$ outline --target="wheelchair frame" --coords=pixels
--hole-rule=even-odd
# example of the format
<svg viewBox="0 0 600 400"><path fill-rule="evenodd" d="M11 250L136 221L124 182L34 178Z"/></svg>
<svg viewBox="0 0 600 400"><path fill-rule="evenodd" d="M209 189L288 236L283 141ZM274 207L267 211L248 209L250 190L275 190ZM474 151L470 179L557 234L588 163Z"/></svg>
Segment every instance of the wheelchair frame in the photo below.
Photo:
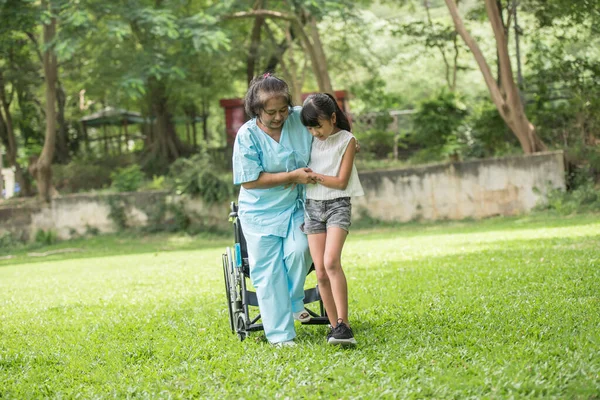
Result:
<svg viewBox="0 0 600 400"><path fill-rule="evenodd" d="M231 331L236 334L240 340L244 340L249 332L263 330L263 324L258 322L261 318L260 312L252 318L250 314L250 306L258 307L258 300L255 292L248 290L246 282L249 277L249 267L246 243L237 213L238 209L236 203L232 201L229 219L233 224L235 242L233 247L227 247L222 257L224 277L230 324ZM319 302L318 313L307 307L306 309L312 317L310 321L302 323L308 325L324 325L329 323L317 286L315 288L305 289L304 304ZM309 269L308 273L314 270L314 265Z"/></svg>

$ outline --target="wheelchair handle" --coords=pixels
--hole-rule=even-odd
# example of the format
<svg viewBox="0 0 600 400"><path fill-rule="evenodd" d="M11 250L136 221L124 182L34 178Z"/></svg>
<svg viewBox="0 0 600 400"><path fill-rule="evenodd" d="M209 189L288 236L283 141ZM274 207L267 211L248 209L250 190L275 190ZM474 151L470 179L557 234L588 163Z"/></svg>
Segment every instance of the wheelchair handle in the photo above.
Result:
<svg viewBox="0 0 600 400"><path fill-rule="evenodd" d="M237 210L238 212L238 207L236 203L235 202L231 202L230 205L231 213L230 211L229 217L229 221L231 222L235 221L234 220L238 215Z"/></svg>

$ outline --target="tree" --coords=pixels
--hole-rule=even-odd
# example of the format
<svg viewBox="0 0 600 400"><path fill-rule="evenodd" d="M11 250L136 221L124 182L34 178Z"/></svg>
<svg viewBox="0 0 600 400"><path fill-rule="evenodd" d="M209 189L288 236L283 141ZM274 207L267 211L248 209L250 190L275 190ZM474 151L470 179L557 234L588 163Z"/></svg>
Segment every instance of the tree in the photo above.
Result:
<svg viewBox="0 0 600 400"><path fill-rule="evenodd" d="M317 19L313 11L300 2L296 1L293 5L286 3L291 11L283 11L268 9L257 8L251 11L242 11L229 14L223 16L223 20L228 20L244 18L258 18L262 19L266 18L283 20L288 21L291 25L291 30L299 37L304 49L308 53L315 78L320 91L324 92L333 93L333 89L327 66L327 61L317 24Z"/></svg>
<svg viewBox="0 0 600 400"><path fill-rule="evenodd" d="M54 40L56 36L57 22L56 9L51 0L42 0L41 5L43 10L49 14L49 20L44 22L43 29L43 42L45 48L43 54L43 64L45 87L45 97L46 129L44 146L33 170L37 182L39 199L49 202L50 200L52 187L52 172L51 165L55 149L56 139L56 92L58 76L58 72L57 59L54 47Z"/></svg>
<svg viewBox="0 0 600 400"><path fill-rule="evenodd" d="M457 31L471 51L482 73L492 99L502 118L516 136L524 152L528 154L543 151L546 147L537 134L535 127L526 116L523 103L513 76L512 68L508 48L507 34L502 21L496 0L485 0L486 11L492 27L496 43L499 61L499 72L502 88L498 85L478 45L466 28L459 13L455 0L445 0Z"/></svg>

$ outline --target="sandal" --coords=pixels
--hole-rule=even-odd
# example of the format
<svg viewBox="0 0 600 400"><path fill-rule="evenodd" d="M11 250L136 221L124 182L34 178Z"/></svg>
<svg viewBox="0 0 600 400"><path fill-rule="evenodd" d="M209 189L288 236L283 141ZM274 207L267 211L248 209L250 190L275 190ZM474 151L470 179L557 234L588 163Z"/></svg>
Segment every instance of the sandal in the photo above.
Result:
<svg viewBox="0 0 600 400"><path fill-rule="evenodd" d="M306 309L303 309L302 311L296 312L293 313L294 319L299 321L303 323L308 322L310 321L312 317Z"/></svg>

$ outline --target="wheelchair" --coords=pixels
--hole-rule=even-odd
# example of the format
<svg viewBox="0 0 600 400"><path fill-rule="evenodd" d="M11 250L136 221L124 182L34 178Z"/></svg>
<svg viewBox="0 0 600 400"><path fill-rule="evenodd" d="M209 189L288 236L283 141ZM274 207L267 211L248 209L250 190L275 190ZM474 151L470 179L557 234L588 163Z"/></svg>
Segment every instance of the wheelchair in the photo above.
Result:
<svg viewBox="0 0 600 400"><path fill-rule="evenodd" d="M233 223L234 237L235 242L233 247L227 247L222 257L226 296L231 330L242 341L248 336L249 332L263 330L263 325L259 322L261 317L256 293L248 289L247 281L250 275L246 243L237 211L237 203L231 202L229 220ZM317 286L305 290L304 304L319 303L310 307L305 307L311 316L311 321L301 323L307 325L324 325L329 323ZM314 264L307 273L314 271ZM310 309L318 307L317 311Z"/></svg>

